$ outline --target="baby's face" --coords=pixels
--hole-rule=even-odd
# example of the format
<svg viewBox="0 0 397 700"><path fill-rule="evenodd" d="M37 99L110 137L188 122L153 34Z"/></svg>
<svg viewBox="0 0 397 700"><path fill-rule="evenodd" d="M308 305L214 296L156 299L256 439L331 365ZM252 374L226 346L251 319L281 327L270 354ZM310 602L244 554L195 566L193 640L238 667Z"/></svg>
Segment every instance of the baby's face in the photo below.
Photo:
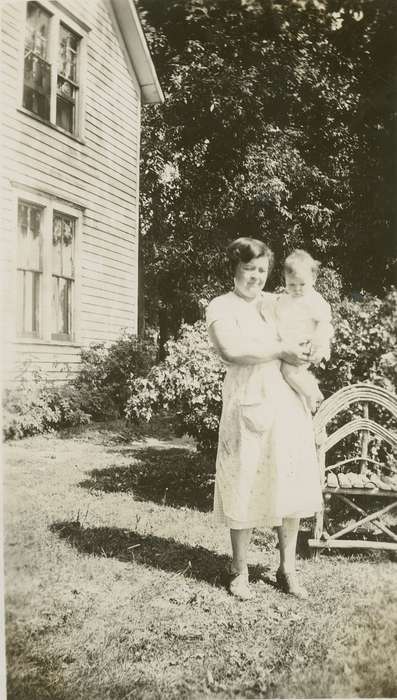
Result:
<svg viewBox="0 0 397 700"><path fill-rule="evenodd" d="M285 284L287 293L295 298L302 297L304 296L312 290L314 285L314 278L312 270L307 267L302 267L292 272L285 272Z"/></svg>

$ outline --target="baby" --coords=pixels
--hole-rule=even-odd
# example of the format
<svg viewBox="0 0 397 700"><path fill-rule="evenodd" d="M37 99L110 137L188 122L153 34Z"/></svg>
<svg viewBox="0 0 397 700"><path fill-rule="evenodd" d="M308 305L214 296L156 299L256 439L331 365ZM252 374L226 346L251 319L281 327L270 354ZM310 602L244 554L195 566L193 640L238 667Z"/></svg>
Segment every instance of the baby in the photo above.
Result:
<svg viewBox="0 0 397 700"><path fill-rule="evenodd" d="M304 400L310 411L314 413L324 398L320 390L316 379L309 370L310 364L317 365L330 357L330 344L333 334L330 306L314 288L315 283L320 263L303 250L295 249L286 259L284 264L285 286L285 291L277 297L275 310L277 327L281 339L293 344L300 344L308 354L308 362L298 367L283 362L281 368L284 379Z"/></svg>

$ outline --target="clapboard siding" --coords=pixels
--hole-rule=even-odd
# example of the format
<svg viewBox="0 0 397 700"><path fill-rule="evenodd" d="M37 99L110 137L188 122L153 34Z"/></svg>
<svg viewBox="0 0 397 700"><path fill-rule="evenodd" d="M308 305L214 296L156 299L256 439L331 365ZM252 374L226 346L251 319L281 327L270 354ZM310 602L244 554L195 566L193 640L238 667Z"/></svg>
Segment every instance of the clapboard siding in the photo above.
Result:
<svg viewBox="0 0 397 700"><path fill-rule="evenodd" d="M140 96L135 76L131 75L129 63L114 27L107 0L93 0L83 3L78 0L68 0L61 3L76 21L80 21L90 28L87 37L87 63L83 87L85 110L82 138L73 138L29 115L21 109L19 90L21 57L20 53L25 11L24 3L6 2L2 4L2 98L4 145L4 159L7 164L7 176L3 191L3 224L7 237L3 250L3 268L9 289L15 289L16 265L15 197L19 190L46 195L53 200L79 207L82 212L82 226L78 266L80 270L79 337L76 344L45 342L22 342L15 337L15 293L6 295L3 312L8 330L8 340L14 341L11 363L15 373L28 361L56 380L63 378L62 370L77 371L80 355L80 347L95 342L112 342L124 330L137 332L138 176L140 114Z"/></svg>
<svg viewBox="0 0 397 700"><path fill-rule="evenodd" d="M43 167L49 166L51 174L60 180L64 179L65 184L75 185L80 191L84 185L88 187L92 195L96 197L96 202L100 203L104 193L108 195L110 201L117 204L119 202L121 206L128 205L131 201L131 195L135 201L136 183L132 181L122 189L115 185L111 174L95 170L99 177L93 178L92 169L82 167L79 171L79 176L75 177L75 172L67 157L57 158L55 154L44 153L39 147L32 147L31 142L21 143L17 141L13 144L9 141L8 146L4 148L5 155L13 156L16 174L18 170L18 164L24 165L28 159L33 164L35 169L41 172ZM108 191L111 186L111 195Z"/></svg>
<svg viewBox="0 0 397 700"><path fill-rule="evenodd" d="M51 150L54 154L59 153L68 153L73 156L78 157L84 155L84 161L93 168L98 168L103 167L104 159L104 154L106 154L106 163L112 165L112 171L123 176L129 173L131 178L136 179L136 172L135 163L124 158L124 152L121 153L117 150L115 155L112 144L104 144L102 139L97 136L95 130L90 132L90 148L88 153L84 143L73 139L69 139L63 134L56 130L52 130L52 148ZM25 134L24 123L15 122L15 113L4 117L4 123L8 130L13 132L16 139L23 140ZM31 129L37 132L34 136L35 141L42 143L48 136L48 126L37 120L32 120ZM138 147L134 136L131 140L131 148ZM15 87L13 85L14 95L14 100L16 94ZM14 101L10 107L14 108ZM88 131L86 124L86 131Z"/></svg>
<svg viewBox="0 0 397 700"><path fill-rule="evenodd" d="M13 374L14 379L26 379L30 372L39 369L42 374L53 381L60 381L71 378L77 374L79 368L81 351L79 346L74 346L32 343L19 343L15 347Z"/></svg>
<svg viewBox="0 0 397 700"><path fill-rule="evenodd" d="M42 153L42 147L39 139L36 141L28 140L23 132L19 133L16 132L15 125L5 122L4 134L12 147L18 149L24 153L28 150L54 161L73 171L73 167L69 162L69 157L65 150L57 147L53 148L51 154L46 155ZM93 169L98 175L98 181L102 183L105 175L109 181L109 169L105 170L103 159L92 157L83 158L81 153L76 152L74 156L81 159L81 165L80 172L92 178ZM114 177L114 172L112 166L112 184L115 191L131 193L132 188L134 195L136 190L136 173L131 170L129 177L126 177L126 169L121 171L122 175L118 178Z"/></svg>

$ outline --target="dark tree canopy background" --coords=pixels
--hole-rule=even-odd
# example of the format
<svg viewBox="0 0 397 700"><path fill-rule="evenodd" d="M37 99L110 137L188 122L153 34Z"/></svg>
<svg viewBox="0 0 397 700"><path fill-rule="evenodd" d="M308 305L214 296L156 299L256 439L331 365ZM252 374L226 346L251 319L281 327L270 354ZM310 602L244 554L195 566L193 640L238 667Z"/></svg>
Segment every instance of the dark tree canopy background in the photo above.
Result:
<svg viewBox="0 0 397 700"><path fill-rule="evenodd" d="M346 292L364 290L381 295L394 283L393 258L396 216L397 0L175 0L140 0L139 8L165 98L165 104L143 111L141 186L141 244L144 261L146 314L152 324L160 324L163 338L176 331L182 320L195 320L199 314L198 301L229 289L231 282L224 255L225 245L239 235L249 235L266 240L279 261L269 287L280 282L280 262L293 247L303 247L339 274Z"/></svg>

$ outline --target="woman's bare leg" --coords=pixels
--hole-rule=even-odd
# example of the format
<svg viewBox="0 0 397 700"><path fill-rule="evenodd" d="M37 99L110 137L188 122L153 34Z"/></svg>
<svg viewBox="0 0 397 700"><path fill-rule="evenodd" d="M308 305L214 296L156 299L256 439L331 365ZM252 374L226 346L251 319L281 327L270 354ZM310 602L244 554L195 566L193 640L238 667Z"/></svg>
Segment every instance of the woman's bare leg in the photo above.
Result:
<svg viewBox="0 0 397 700"><path fill-rule="evenodd" d="M284 518L281 527L277 527L279 541L280 555L280 566L277 572L276 577L278 585L284 592L305 600L309 596L306 590L299 582L295 573L296 548L300 518Z"/></svg>
<svg viewBox="0 0 397 700"><path fill-rule="evenodd" d="M232 565L232 571L235 573L243 573L247 571L247 558L248 548L251 536L252 529L243 529L239 530L231 529L230 532L233 556Z"/></svg>
<svg viewBox="0 0 397 700"><path fill-rule="evenodd" d="M295 569L296 549L300 518L284 518L281 526L277 528L280 554L280 571L284 573L293 573Z"/></svg>

